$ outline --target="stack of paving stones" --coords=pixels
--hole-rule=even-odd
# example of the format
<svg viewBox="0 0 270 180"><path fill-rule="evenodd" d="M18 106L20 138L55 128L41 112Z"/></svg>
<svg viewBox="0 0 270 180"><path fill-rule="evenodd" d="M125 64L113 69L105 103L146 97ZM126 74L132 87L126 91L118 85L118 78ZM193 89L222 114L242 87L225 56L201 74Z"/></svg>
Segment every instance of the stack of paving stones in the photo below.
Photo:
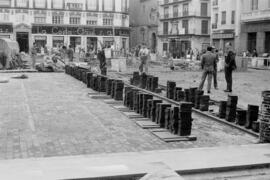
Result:
<svg viewBox="0 0 270 180"><path fill-rule="evenodd" d="M159 78L154 76L153 75L150 89L152 92L156 92L156 89L158 89L158 84Z"/></svg>
<svg viewBox="0 0 270 180"><path fill-rule="evenodd" d="M255 123L258 119L259 110L259 106L253 105L248 105L247 115L246 116L246 120L245 127L248 129L252 129L252 125L254 121Z"/></svg>
<svg viewBox="0 0 270 180"><path fill-rule="evenodd" d="M172 107L171 110L171 114L170 119L171 117L169 129L171 133L176 135L177 133L178 135L179 123L179 109L181 108L177 107Z"/></svg>
<svg viewBox="0 0 270 180"><path fill-rule="evenodd" d="M144 94L143 97L143 102L142 113L141 114L145 117L147 117L148 111L148 103L147 105L148 101L148 100L152 100L153 98L153 96L149 94Z"/></svg>
<svg viewBox="0 0 270 180"><path fill-rule="evenodd" d="M236 116L237 104L238 100L238 96L228 95L228 98L226 112L226 121L231 122L235 122Z"/></svg>
<svg viewBox="0 0 270 180"><path fill-rule="evenodd" d="M174 93L176 86L176 82L171 81L167 81L167 93L166 97L173 100L174 98Z"/></svg>
<svg viewBox="0 0 270 180"><path fill-rule="evenodd" d="M153 78L153 76L149 75L148 74L146 81L146 90L152 91L151 90L151 86Z"/></svg>
<svg viewBox="0 0 270 180"><path fill-rule="evenodd" d="M189 102L190 102L190 90L188 89L184 89L184 101Z"/></svg>
<svg viewBox="0 0 270 180"><path fill-rule="evenodd" d="M146 89L147 77L146 73L142 73L140 77L140 88L145 89Z"/></svg>
<svg viewBox="0 0 270 180"><path fill-rule="evenodd" d="M114 87L114 99L117 101L121 101L123 100L123 96L124 84L122 81L118 80L116 82L115 80Z"/></svg>
<svg viewBox="0 0 270 180"><path fill-rule="evenodd" d="M137 86L140 84L140 76L139 72L133 72L133 77L131 83L132 85Z"/></svg>
<svg viewBox="0 0 270 180"><path fill-rule="evenodd" d="M159 124L159 125L161 128L165 128L165 112L166 108L171 107L171 104L163 103L159 103L157 104L156 113L157 115L156 119L156 123Z"/></svg>
<svg viewBox="0 0 270 180"><path fill-rule="evenodd" d="M177 98L176 96L176 101L179 102L186 100L185 99L185 92L181 90L182 91L177 91L176 94Z"/></svg>
<svg viewBox="0 0 270 180"><path fill-rule="evenodd" d="M98 91L101 92L106 92L106 82L107 78L103 76L98 76Z"/></svg>
<svg viewBox="0 0 270 180"><path fill-rule="evenodd" d="M124 94L125 94L124 97L124 104L126 107L130 107L131 105L132 103L133 105L133 96L132 91L133 93L133 88L131 87L125 87Z"/></svg>
<svg viewBox="0 0 270 180"><path fill-rule="evenodd" d="M171 113L172 107L169 107L165 109L165 126L164 124L166 130L167 128L169 131L171 124Z"/></svg>
<svg viewBox="0 0 270 180"><path fill-rule="evenodd" d="M222 119L226 118L226 113L227 105L227 101L220 101L219 106L219 115L218 113L219 118L223 118Z"/></svg>
<svg viewBox="0 0 270 180"><path fill-rule="evenodd" d="M193 108L195 106L196 92L196 90L199 88L191 88L189 89L190 93L190 98L189 101L190 99L189 103L190 101L193 105Z"/></svg>
<svg viewBox="0 0 270 180"><path fill-rule="evenodd" d="M151 119L151 111L152 107L153 99L148 99L147 102L147 116L146 117L150 119Z"/></svg>
<svg viewBox="0 0 270 180"><path fill-rule="evenodd" d="M180 102L179 111L179 116L178 133L176 133L180 136L189 136L191 135L192 121L192 103L187 102L183 103L185 102L181 103Z"/></svg>
<svg viewBox="0 0 270 180"><path fill-rule="evenodd" d="M198 108L202 111L208 111L209 109L209 104L210 96L206 95L202 95L200 98L200 106L199 107L201 108Z"/></svg>
<svg viewBox="0 0 270 180"><path fill-rule="evenodd" d="M162 100L154 100L152 101L151 110L151 118L152 122L155 122L156 121L157 113L156 115L157 109L158 104L162 103Z"/></svg>
<svg viewBox="0 0 270 180"><path fill-rule="evenodd" d="M178 92L183 90L182 89L181 87L176 87L174 90L174 98L172 98L176 101L178 101Z"/></svg>
<svg viewBox="0 0 270 180"><path fill-rule="evenodd" d="M91 81L93 74L94 73L89 72L88 71L86 75L87 77L87 87L90 88L91 86Z"/></svg>
<svg viewBox="0 0 270 180"><path fill-rule="evenodd" d="M265 143L270 143L270 91L265 91L261 93L263 94L262 95L263 101L261 107L260 125L260 142Z"/></svg>
<svg viewBox="0 0 270 180"><path fill-rule="evenodd" d="M108 78L106 81L106 87L105 85L106 93L107 95L111 95L112 89L112 87L113 79Z"/></svg>
<svg viewBox="0 0 270 180"><path fill-rule="evenodd" d="M243 126L247 123L246 122L247 117L246 119L247 113L247 111L245 110L237 109L236 114L236 124L241 125L239 126Z"/></svg>
<svg viewBox="0 0 270 180"><path fill-rule="evenodd" d="M197 89L195 92L195 104L194 105L195 109L200 109L200 101L201 97L204 93L204 91L202 90Z"/></svg>

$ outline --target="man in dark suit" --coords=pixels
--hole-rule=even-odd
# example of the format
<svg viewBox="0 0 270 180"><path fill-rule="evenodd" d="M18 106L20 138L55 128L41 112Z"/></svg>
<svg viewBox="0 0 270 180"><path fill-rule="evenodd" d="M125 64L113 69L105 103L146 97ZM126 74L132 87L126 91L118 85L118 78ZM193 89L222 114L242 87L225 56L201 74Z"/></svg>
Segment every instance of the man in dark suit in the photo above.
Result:
<svg viewBox="0 0 270 180"><path fill-rule="evenodd" d="M216 54L212 53L212 47L208 46L210 47L207 47L207 51L206 53L202 55L201 60L201 66L203 70L203 72L201 82L199 88L201 90L203 89L204 83L206 79L207 76L208 78L208 82L207 91L209 95L211 92L211 86L213 75L213 73L216 68L216 62L217 62L216 58L217 58Z"/></svg>
<svg viewBox="0 0 270 180"><path fill-rule="evenodd" d="M235 70L237 68L235 60L235 56L234 52L230 50L227 55L225 59L225 66L224 70L225 74L225 78L227 83L227 89L223 91L228 92L232 92L232 74L233 70Z"/></svg>

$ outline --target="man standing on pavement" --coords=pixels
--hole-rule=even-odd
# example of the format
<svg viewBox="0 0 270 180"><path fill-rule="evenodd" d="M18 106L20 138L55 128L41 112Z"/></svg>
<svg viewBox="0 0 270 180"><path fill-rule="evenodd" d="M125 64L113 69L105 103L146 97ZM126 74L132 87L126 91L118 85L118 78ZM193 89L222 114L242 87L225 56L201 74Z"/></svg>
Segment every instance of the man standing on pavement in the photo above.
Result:
<svg viewBox="0 0 270 180"><path fill-rule="evenodd" d="M35 69L36 60L37 54L37 47L35 42L34 41L33 46L31 49L32 63L32 68Z"/></svg>
<svg viewBox="0 0 270 180"><path fill-rule="evenodd" d="M69 45L69 47L67 51L67 54L69 62L73 62L74 52L74 51L71 45Z"/></svg>
<svg viewBox="0 0 270 180"><path fill-rule="evenodd" d="M212 51L216 56L216 65L213 73L214 87L217 91L218 88L217 75L217 65L219 61L219 57L218 50L214 47L212 47Z"/></svg>
<svg viewBox="0 0 270 180"><path fill-rule="evenodd" d="M225 78L227 83L227 89L223 91L225 92L232 92L232 75L233 69L234 71L237 67L236 68L235 56L234 52L231 50L230 49L226 57L225 58L225 66L224 70L225 74Z"/></svg>
<svg viewBox="0 0 270 180"><path fill-rule="evenodd" d="M142 48L139 52L139 55L141 63L140 61L139 71L142 73L144 72L147 73L148 73L148 63L149 51L145 45L144 44Z"/></svg>
<svg viewBox="0 0 270 180"><path fill-rule="evenodd" d="M209 95L211 92L211 86L213 73L216 67L216 60L217 56L213 53L212 52L212 47L208 46L210 47L207 47L207 51L206 53L202 55L201 60L201 66L203 70L203 72L201 82L199 88L201 90L203 89L204 83L206 79L207 76L208 78L208 82L207 91Z"/></svg>

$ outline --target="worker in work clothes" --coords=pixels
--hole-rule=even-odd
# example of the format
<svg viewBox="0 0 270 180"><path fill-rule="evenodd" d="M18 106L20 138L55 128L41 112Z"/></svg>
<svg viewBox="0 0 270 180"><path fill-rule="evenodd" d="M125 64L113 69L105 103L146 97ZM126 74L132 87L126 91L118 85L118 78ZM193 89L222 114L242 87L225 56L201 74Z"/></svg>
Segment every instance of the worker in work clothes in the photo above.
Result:
<svg viewBox="0 0 270 180"><path fill-rule="evenodd" d="M98 51L97 58L99 60L100 64L100 70L102 75L107 75L106 59L106 58L104 50L105 48L104 46L102 49Z"/></svg>
<svg viewBox="0 0 270 180"><path fill-rule="evenodd" d="M235 55L233 51L229 51L225 59L225 66L224 70L225 74L225 78L227 83L227 89L223 91L225 92L232 92L232 74L233 70L235 70L237 68L235 60Z"/></svg>
<svg viewBox="0 0 270 180"><path fill-rule="evenodd" d="M215 70L217 65L216 64L217 60L215 59L217 58L216 54L212 53L212 47L208 46L210 47L207 47L207 51L206 53L202 55L201 60L201 66L203 70L203 72L201 82L199 86L199 89L202 90L204 85L204 83L206 79L206 77L208 78L208 82L207 91L209 95L211 92L211 87L212 79L214 71Z"/></svg>
<svg viewBox="0 0 270 180"><path fill-rule="evenodd" d="M139 70L142 74L144 72L147 73L148 71L148 63L149 51L145 45L143 45L143 46L139 53L140 61L141 61L140 63Z"/></svg>
<svg viewBox="0 0 270 180"><path fill-rule="evenodd" d="M33 45L31 49L32 64L32 68L34 69L35 68L37 53L37 48L38 48L36 44L37 43L33 43Z"/></svg>

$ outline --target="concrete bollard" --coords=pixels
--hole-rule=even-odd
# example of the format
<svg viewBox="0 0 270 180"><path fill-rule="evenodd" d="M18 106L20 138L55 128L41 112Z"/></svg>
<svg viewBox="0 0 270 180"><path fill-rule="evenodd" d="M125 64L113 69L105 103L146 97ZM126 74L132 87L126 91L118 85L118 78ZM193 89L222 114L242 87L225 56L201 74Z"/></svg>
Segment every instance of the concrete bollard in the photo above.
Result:
<svg viewBox="0 0 270 180"><path fill-rule="evenodd" d="M115 84L114 91L114 99L117 101L122 101L123 99L124 84L122 81L118 80L117 80Z"/></svg>
<svg viewBox="0 0 270 180"><path fill-rule="evenodd" d="M165 125L164 123L165 129L170 129L171 123L171 110L172 108L171 107L167 107L165 110Z"/></svg>
<svg viewBox="0 0 270 180"><path fill-rule="evenodd" d="M87 87L90 88L91 86L91 79L93 75L93 73L89 72L86 73L86 77L87 81L86 79L87 83Z"/></svg>
<svg viewBox="0 0 270 180"><path fill-rule="evenodd" d="M167 92L166 97L170 99L174 99L174 93L176 86L176 82L171 81L167 81Z"/></svg>
<svg viewBox="0 0 270 180"><path fill-rule="evenodd" d="M196 90L195 93L195 104L194 105L195 109L200 109L200 101L201 97L204 93L204 91L200 90Z"/></svg>
<svg viewBox="0 0 270 180"><path fill-rule="evenodd" d="M179 123L179 107L172 107L171 111L171 115L170 118L171 116L171 121L169 129L171 133L176 134L178 133Z"/></svg>
<svg viewBox="0 0 270 180"><path fill-rule="evenodd" d="M195 87L193 88L191 88L189 89L190 93L190 101L193 105L194 108L195 104L196 90L199 88Z"/></svg>
<svg viewBox="0 0 270 180"><path fill-rule="evenodd" d="M241 125L239 126L244 126L246 123L246 119L247 111L246 110L242 110L238 109L236 113L236 124Z"/></svg>
<svg viewBox="0 0 270 180"><path fill-rule="evenodd" d="M139 72L133 72L132 85L137 86L140 84L140 76Z"/></svg>
<svg viewBox="0 0 270 180"><path fill-rule="evenodd" d="M147 102L147 118L150 118L150 120L152 116L151 113L152 107L153 99L148 99Z"/></svg>
<svg viewBox="0 0 270 180"><path fill-rule="evenodd" d="M165 112L166 108L171 107L171 106L170 104L162 103L160 104L158 104L157 113L158 113L158 117L156 119L156 123L160 125L161 128L165 128Z"/></svg>
<svg viewBox="0 0 270 180"><path fill-rule="evenodd" d="M190 102L190 90L188 89L184 89L184 95L185 93L184 97L184 101L189 102Z"/></svg>
<svg viewBox="0 0 270 180"><path fill-rule="evenodd" d="M251 129L252 127L252 123L258 120L259 108L259 106L253 105L248 105L247 115L246 118L247 118L246 121L245 126L247 129Z"/></svg>
<svg viewBox="0 0 270 180"><path fill-rule="evenodd" d="M176 87L174 90L174 96L173 100L176 101L178 101L178 95L177 97L178 91L182 91L182 88L180 87Z"/></svg>
<svg viewBox="0 0 270 180"><path fill-rule="evenodd" d="M152 77L152 80L150 89L152 92L156 92L157 87L158 89L158 84L159 78L157 77Z"/></svg>
<svg viewBox="0 0 270 180"><path fill-rule="evenodd" d="M219 104L220 102L219 107L219 118L220 118L224 119L226 116L227 101L220 101Z"/></svg>
<svg viewBox="0 0 270 180"><path fill-rule="evenodd" d="M142 73L140 77L140 88L145 89L146 87L147 76L146 73Z"/></svg>

